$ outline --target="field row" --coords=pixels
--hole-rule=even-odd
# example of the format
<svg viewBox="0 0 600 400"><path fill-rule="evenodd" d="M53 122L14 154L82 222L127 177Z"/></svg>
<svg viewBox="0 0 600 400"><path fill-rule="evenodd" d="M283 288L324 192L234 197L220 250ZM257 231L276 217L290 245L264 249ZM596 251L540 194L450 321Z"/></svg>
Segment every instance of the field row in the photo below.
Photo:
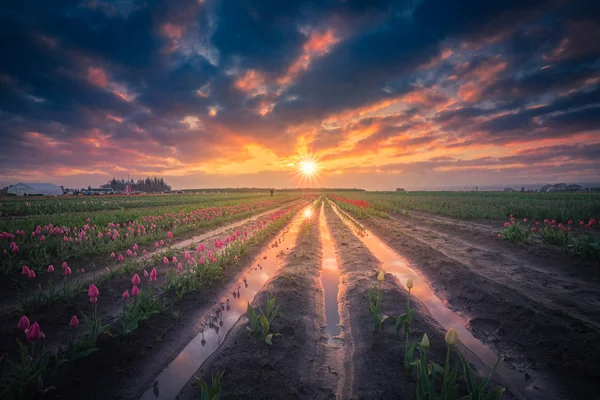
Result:
<svg viewBox="0 0 600 400"><path fill-rule="evenodd" d="M143 208L167 206L171 207L190 204L208 203L223 200L232 200L245 199L249 201L257 197L267 197L262 193L225 193L219 194L209 193L207 194L181 194L175 195L169 194L123 196L76 196L27 198L17 197L13 198L7 197L0 199L0 217L19 216L45 215L84 212L88 213L97 211L122 210L137 208Z"/></svg>
<svg viewBox="0 0 600 400"><path fill-rule="evenodd" d="M93 354L102 353L104 347L129 336L138 330L142 322L156 315L170 311L187 295L220 281L224 267L237 265L245 254L263 243L286 225L297 212L301 204L295 203L231 230L209 242L196 244L187 249L178 250L169 245L173 237L169 232L164 234L165 247L153 257L116 259L89 283L82 279L79 271L67 263L47 269L48 277L56 276L59 280L52 284L49 291L40 289L24 302L18 312L21 316L17 324L12 314L2 315L0 341L1 349L10 356L9 372L2 380L1 398L24 399L36 398L47 387L40 382L61 381L64 368ZM33 285L43 277L24 273L23 284ZM127 253L132 253L140 249L134 244Z"/></svg>
<svg viewBox="0 0 600 400"><path fill-rule="evenodd" d="M465 219L490 219L503 220L508 219L511 214L516 218L525 218L542 220L546 218L560 222L565 223L569 220L578 221L582 220L587 221L591 218L600 219L600 193L515 193L493 192L408 192L404 193L386 192L354 192L339 194L345 198L356 201L359 208L379 211L398 213L404 213L408 211L418 211ZM358 205L361 201L366 202L368 207Z"/></svg>

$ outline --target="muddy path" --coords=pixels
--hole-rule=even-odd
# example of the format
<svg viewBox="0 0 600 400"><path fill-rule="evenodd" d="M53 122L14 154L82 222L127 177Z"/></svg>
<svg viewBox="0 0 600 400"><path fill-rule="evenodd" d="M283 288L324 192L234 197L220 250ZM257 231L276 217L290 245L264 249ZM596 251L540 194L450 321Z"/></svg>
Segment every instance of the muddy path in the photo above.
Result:
<svg viewBox="0 0 600 400"><path fill-rule="evenodd" d="M368 308L368 291L377 281L376 276L382 265L347 225L329 208L325 213L335 247L343 283L340 288L340 297L343 325L344 341L352 343L350 356L354 377L352 385L352 398L361 399L411 399L415 397L416 380L405 372L403 365L404 340L396 336L393 327L389 326L383 331L375 332ZM413 297L411 302L414 313L410 340L420 340L424 333L427 333L432 344L429 354L434 359L441 360L445 357L444 332L429 314L426 307ZM401 282L391 274L386 274L382 287L383 292L382 314L393 316L402 315L407 299L407 293L401 286L407 282Z"/></svg>
<svg viewBox="0 0 600 400"><path fill-rule="evenodd" d="M318 214L314 214L301 230L296 245L285 254L282 267L257 295L254 302L264 309L268 294L275 297L280 310L273 323L273 331L282 335L273 339L273 345L269 346L259 337L248 337L245 331L247 320L245 316L240 319L229 333L224 343L197 372L197 376L208 382L213 374L224 371L222 399L246 398L259 399L337 399L338 388L347 387L350 376L345 374L340 366L342 351L337 351L342 347L330 348L324 329L326 325L324 290L321 281L321 268L322 252L320 242L320 229ZM201 394L196 382L193 378L188 383L180 395L179 399L193 399ZM333 363L331 358L338 358Z"/></svg>
<svg viewBox="0 0 600 400"><path fill-rule="evenodd" d="M600 351L596 345L600 339L600 290L598 269L588 261L561 254L548 246L538 244L519 246L509 242L495 239L497 232L489 231L489 223L464 221L417 213L394 217L390 220L371 218L360 222L420 270L433 285L438 296L445 299L449 307L461 313L474 336L491 346L527 380L531 378L545 387L553 387L560 398L571 399L594 397L598 387L597 382L600 374L595 367L600 359Z"/></svg>
<svg viewBox="0 0 600 400"><path fill-rule="evenodd" d="M139 398L152 383L164 367L174 360L185 346L196 337L208 322L205 317L214 312L215 301L236 282L241 280L246 271L251 268L255 260L268 248L272 241L276 241L289 230L289 222L280 230L274 232L268 237L267 241L255 246L244 254L237 262L230 263L224 266L219 280L197 292L189 293L180 301L161 313L141 323L139 328L126 337L118 336L106 336L100 339L97 352L73 363L56 375L48 378L48 383L57 388L51 393L58 398L89 399L122 399Z"/></svg>

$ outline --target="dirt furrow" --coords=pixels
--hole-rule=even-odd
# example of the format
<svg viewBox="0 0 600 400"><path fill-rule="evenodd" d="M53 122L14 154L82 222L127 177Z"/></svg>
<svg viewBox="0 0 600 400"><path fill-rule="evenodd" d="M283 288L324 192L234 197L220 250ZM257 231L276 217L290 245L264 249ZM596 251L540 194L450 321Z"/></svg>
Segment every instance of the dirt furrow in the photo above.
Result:
<svg viewBox="0 0 600 400"><path fill-rule="evenodd" d="M196 375L209 382L212 375L224 370L222 399L250 398L255 399L335 399L338 381L343 378L338 371L331 370L327 362L327 337L323 331L325 324L324 292L320 280L320 267L321 251L318 224L313 221L302 227L295 247L286 254L284 264L275 277L266 283L264 289L257 294L254 303L264 309L269 293L276 298L276 304L280 305L279 315L274 319L272 330L282 335L274 338L272 346L267 345L260 337L248 336L245 331L248 319L244 316L236 323L221 346L205 363ZM200 391L193 378L180 394L179 399L196 399Z"/></svg>
<svg viewBox="0 0 600 400"><path fill-rule="evenodd" d="M548 278L540 273L537 278L530 276L528 282L515 283L508 272L499 267L492 280L485 274L493 274L495 262L486 262L485 250L468 251L478 243L467 242L464 236L458 239L446 234L447 244L431 243L436 233L427 227L421 227L416 231L393 220L389 221L373 218L366 222L366 226L391 247L404 256L429 279L440 295L447 299L450 306L470 317L470 328L473 334L485 343L491 344L509 362L522 372L525 380L531 375L559 386L563 398L577 399L593 396L597 388L596 382L600 374L594 366L600 361L600 354L593 343L600 341L600 333L595 324L586 323L583 319L591 321L598 312L598 291L588 289L573 292L574 286L545 288L542 284L537 290L533 284L543 282ZM575 304L585 300L590 295L590 303L577 308L581 318L572 315L561 301ZM551 306L547 302L535 300L549 298L551 292L559 301ZM562 277L567 280L570 273L562 273ZM510 258L501 258L505 263L509 263ZM557 269L550 269L550 273L556 273ZM502 273L508 275L502 280ZM543 268L540 263L535 268Z"/></svg>
<svg viewBox="0 0 600 400"><path fill-rule="evenodd" d="M344 341L352 343L350 355L354 377L352 392L354 399L414 399L415 393L416 381L406 373L403 367L404 340L396 336L392 326L383 331L375 332L368 309L368 293L373 284L377 282L376 277L381 265L377 259L331 209L326 209L326 216L336 250L342 275L342 281L340 298L344 324ZM433 320L424 306L413 297L411 303L415 312L412 323L412 334L410 340L419 340L425 332L431 340L430 356L441 361L445 356L444 333L437 323ZM382 286L383 291L382 314L397 316L403 313L407 298L406 291L399 286L403 285L392 274L387 274Z"/></svg>
<svg viewBox="0 0 600 400"><path fill-rule="evenodd" d="M465 235L454 235L423 224L417 225L406 220L398 220L388 221L376 218L365 221L365 225L386 240L391 241L390 233L394 235L395 230L401 228L403 233L412 239L428 245L445 256L469 267L474 273L515 289L532 300L553 310L565 309L573 316L600 329L600 290L595 279L590 280L566 272L565 265L570 263L573 257L561 257L557 260L523 259L510 250L502 251L493 248L493 244L512 245L512 243L502 243L493 237L487 238L488 243L483 244L477 243ZM562 269L549 266L555 263L560 263Z"/></svg>
<svg viewBox="0 0 600 400"><path fill-rule="evenodd" d="M203 317L214 308L215 300L234 282L242 279L241 275L264 250L264 243L251 249L235 263L224 265L219 280L197 292L190 293L175 305L161 313L141 322L139 328L127 336L102 337L98 344L99 351L69 365L55 376L48 377L48 382L56 387L57 395L62 398L85 399L123 399L138 398L163 368L177 356L185 345L198 335L203 326ZM285 233L287 226L274 232L265 239L269 241Z"/></svg>

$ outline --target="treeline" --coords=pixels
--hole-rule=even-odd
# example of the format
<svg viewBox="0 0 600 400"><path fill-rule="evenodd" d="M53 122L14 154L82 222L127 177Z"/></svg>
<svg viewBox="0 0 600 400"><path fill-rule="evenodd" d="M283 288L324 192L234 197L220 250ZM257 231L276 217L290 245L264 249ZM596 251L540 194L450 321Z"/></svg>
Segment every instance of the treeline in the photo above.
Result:
<svg viewBox="0 0 600 400"><path fill-rule="evenodd" d="M144 179L139 179L136 181L132 179L128 181L123 179L119 180L114 178L106 184L101 186L103 188L111 188L115 191L124 191L127 185L131 185L133 191L148 192L162 192L166 190L171 190L171 186L166 183L162 177L160 178L154 177L152 178L148 177Z"/></svg>

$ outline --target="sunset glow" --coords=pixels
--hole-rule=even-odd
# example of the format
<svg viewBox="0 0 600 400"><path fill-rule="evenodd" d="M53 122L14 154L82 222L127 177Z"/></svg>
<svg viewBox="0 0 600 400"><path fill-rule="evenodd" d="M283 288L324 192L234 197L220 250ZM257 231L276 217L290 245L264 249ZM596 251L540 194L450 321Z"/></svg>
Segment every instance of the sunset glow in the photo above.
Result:
<svg viewBox="0 0 600 400"><path fill-rule="evenodd" d="M252 6L228 6L224 0L192 1L167 5L162 1L86 1L76 7L39 1L30 9L16 3L2 10L3 51L11 56L0 65L0 85L3 95L0 104L0 185L46 181L69 186L97 186L113 178L162 176L175 188L212 187L357 187L383 190L477 186L564 182L594 182L600 180L600 133L598 122L600 98L599 48L593 38L600 34L600 25L576 2L542 2L527 6L519 2L494 2L481 7L426 0L407 8L394 2L366 2L360 6L351 1L305 3L292 0L274 8L266 2L252 2Z"/></svg>

